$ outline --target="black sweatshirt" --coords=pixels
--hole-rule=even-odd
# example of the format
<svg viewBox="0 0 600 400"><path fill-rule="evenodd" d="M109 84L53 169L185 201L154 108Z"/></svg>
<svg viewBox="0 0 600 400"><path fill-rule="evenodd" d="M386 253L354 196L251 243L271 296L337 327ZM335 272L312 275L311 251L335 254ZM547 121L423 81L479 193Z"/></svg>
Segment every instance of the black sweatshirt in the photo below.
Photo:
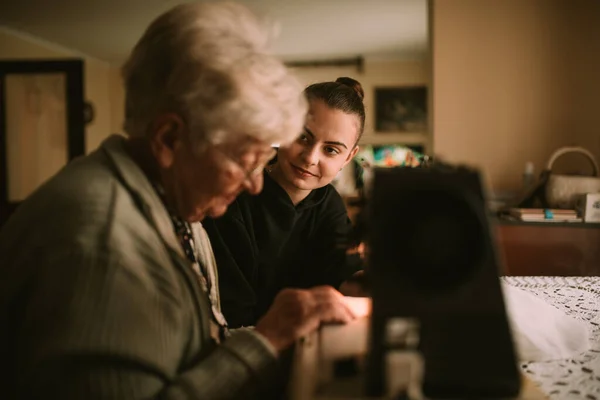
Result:
<svg viewBox="0 0 600 400"><path fill-rule="evenodd" d="M219 276L219 285L222 310L231 328L253 325L267 310L280 290L287 287L306 288L318 285L330 285L336 288L361 267L359 259L346 256L349 234L352 228L343 201L335 189L330 185L314 190L295 207L286 192L265 172L263 192L255 196L245 193L239 196L223 217L216 219L206 219L203 224L209 235L216 259Z"/></svg>

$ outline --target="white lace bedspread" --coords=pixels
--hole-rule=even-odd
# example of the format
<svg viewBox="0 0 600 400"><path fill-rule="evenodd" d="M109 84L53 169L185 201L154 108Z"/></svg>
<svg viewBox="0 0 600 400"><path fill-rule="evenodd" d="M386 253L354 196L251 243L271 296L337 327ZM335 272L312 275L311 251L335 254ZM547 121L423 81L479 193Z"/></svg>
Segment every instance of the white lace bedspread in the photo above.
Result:
<svg viewBox="0 0 600 400"><path fill-rule="evenodd" d="M530 362L521 364L523 371L553 400L585 399L590 400L600 400L600 277L506 277L502 279L508 284L531 292L571 316L586 322L589 326L592 344L591 349L574 358L566 360L542 362Z"/></svg>

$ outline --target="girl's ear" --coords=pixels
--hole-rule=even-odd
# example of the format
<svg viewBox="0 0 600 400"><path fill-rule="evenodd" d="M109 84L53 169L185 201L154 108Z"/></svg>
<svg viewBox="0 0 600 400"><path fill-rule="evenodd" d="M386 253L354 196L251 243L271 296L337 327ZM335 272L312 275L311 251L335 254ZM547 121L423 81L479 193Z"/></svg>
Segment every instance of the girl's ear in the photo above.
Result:
<svg viewBox="0 0 600 400"><path fill-rule="evenodd" d="M352 149L342 167L340 170L344 167L354 158L358 151L359 151L360 147L357 145Z"/></svg>

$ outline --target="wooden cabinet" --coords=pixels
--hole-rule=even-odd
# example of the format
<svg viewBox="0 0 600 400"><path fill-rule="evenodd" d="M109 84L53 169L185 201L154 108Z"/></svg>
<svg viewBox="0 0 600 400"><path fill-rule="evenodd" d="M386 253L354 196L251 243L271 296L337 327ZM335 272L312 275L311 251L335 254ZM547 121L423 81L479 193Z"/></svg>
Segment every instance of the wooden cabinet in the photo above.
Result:
<svg viewBox="0 0 600 400"><path fill-rule="evenodd" d="M496 226L496 235L499 255L503 262L505 275L522 276L567 276L600 275L600 224L568 223L540 223L504 221L497 221Z"/></svg>
<svg viewBox="0 0 600 400"><path fill-rule="evenodd" d="M600 276L600 223L565 223L525 222L499 219L494 219L490 222L495 227L494 231L497 244L498 254L502 262L503 270L501 274L515 276ZM346 199L348 212L352 221L356 223L356 217L361 208L357 206L353 206L351 200Z"/></svg>

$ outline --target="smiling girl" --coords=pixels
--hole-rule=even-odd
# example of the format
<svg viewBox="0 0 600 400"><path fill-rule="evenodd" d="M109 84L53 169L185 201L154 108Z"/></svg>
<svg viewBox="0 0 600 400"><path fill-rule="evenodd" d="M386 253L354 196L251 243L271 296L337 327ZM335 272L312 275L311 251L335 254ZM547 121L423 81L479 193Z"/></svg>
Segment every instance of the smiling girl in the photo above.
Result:
<svg viewBox="0 0 600 400"><path fill-rule="evenodd" d="M346 252L351 225L342 199L330 183L342 168L351 161L358 150L357 144L364 130L365 116L362 86L352 78L340 78L333 82L316 83L306 88L305 93L310 105L304 130L295 142L279 149L276 162L264 172L264 190L258 195L242 194L229 208L223 218L207 220L203 223L210 237L219 270L219 285L222 308L230 327L253 325L268 308L279 291L285 287L306 288L319 285L329 285L336 288L360 268L360 262L350 262Z"/></svg>

